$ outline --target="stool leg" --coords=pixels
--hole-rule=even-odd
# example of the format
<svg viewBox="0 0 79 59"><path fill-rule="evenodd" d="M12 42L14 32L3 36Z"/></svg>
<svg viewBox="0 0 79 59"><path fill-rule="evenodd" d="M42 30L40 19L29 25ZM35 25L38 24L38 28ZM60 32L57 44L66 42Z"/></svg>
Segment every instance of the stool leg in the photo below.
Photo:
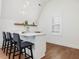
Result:
<svg viewBox="0 0 79 59"><path fill-rule="evenodd" d="M9 59L10 59L12 48L12 43L11 43L9 55Z"/></svg>
<svg viewBox="0 0 79 59"><path fill-rule="evenodd" d="M15 56L16 46L14 45L13 57L13 59L14 59Z"/></svg>
<svg viewBox="0 0 79 59"><path fill-rule="evenodd" d="M21 59L21 51L23 50L20 50L19 53L19 59Z"/></svg>
<svg viewBox="0 0 79 59"><path fill-rule="evenodd" d="M4 47L4 39L2 45L2 51Z"/></svg>
<svg viewBox="0 0 79 59"><path fill-rule="evenodd" d="M8 41L4 41L3 53L5 53L6 46L6 42Z"/></svg>
<svg viewBox="0 0 79 59"><path fill-rule="evenodd" d="M9 45L9 40L7 43L6 55L7 57Z"/></svg>
<svg viewBox="0 0 79 59"><path fill-rule="evenodd" d="M33 59L33 55L32 46L30 46L31 58Z"/></svg>
<svg viewBox="0 0 79 59"><path fill-rule="evenodd" d="M25 58L26 56L26 49L24 48Z"/></svg>

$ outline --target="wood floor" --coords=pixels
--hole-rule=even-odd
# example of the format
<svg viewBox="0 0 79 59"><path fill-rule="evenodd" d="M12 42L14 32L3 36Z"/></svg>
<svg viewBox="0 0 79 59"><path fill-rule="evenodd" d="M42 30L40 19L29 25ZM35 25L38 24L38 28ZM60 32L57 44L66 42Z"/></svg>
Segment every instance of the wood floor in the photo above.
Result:
<svg viewBox="0 0 79 59"><path fill-rule="evenodd" d="M47 47L46 56L41 59L79 59L79 50L78 49L74 49L70 48L57 45L53 44L47 43ZM8 59L8 57L3 53L1 49L0 50L0 59ZM18 59L18 55L17 57L14 59ZM23 57L22 59L24 59Z"/></svg>
<svg viewBox="0 0 79 59"><path fill-rule="evenodd" d="M41 59L79 59L79 50L77 49L70 48L57 45L53 44L47 43L47 49L46 56L43 58Z"/></svg>

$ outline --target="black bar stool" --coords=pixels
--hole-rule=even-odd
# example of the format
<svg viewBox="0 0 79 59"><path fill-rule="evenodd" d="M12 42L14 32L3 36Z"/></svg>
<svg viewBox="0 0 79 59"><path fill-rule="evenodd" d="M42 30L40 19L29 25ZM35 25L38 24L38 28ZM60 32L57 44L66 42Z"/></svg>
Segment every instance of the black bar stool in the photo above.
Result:
<svg viewBox="0 0 79 59"><path fill-rule="evenodd" d="M15 43L13 39L11 34L13 33L7 32L6 33L6 37L8 41L7 44L6 51L6 55L9 54L9 59L10 59L11 53L13 53L12 49L13 50L14 49L14 45ZM21 41L23 41L22 39Z"/></svg>
<svg viewBox="0 0 79 59"><path fill-rule="evenodd" d="M9 59L10 59L11 53L13 52L11 52L14 46L14 42L10 32L6 32L6 37L8 40L7 48L6 51L6 55L9 54Z"/></svg>
<svg viewBox="0 0 79 59"><path fill-rule="evenodd" d="M33 59L33 54L32 47L34 44L30 42L26 41L22 41L22 43L19 35L20 34L14 33L13 34L13 40L14 40L16 44L14 45L13 58L14 59L15 56L18 55L19 55L19 59L21 59L21 54L25 54L25 59L31 59L29 58ZM26 53L26 48L30 50L30 54ZM16 51L20 52L18 53L20 54L16 54ZM17 48L17 49L16 50L16 48ZM23 50L24 50L24 51L23 52Z"/></svg>
<svg viewBox="0 0 79 59"><path fill-rule="evenodd" d="M3 38L2 49L2 50L5 54L5 51L7 43L6 43L7 41L6 37L6 33L4 32L2 32Z"/></svg>
<svg viewBox="0 0 79 59"><path fill-rule="evenodd" d="M10 50L11 52L12 47L13 43L14 45L13 40L11 36L11 33L9 32L2 32L3 34L3 38L2 51L5 53L7 54L5 55L9 54L9 58L10 59L11 53L12 52L9 53ZM6 49L6 53L5 51Z"/></svg>
<svg viewBox="0 0 79 59"><path fill-rule="evenodd" d="M8 53L8 49L9 51L11 46L12 48L13 41L12 43L13 39L10 32L6 32L6 37L8 41L7 42L6 52L6 56Z"/></svg>

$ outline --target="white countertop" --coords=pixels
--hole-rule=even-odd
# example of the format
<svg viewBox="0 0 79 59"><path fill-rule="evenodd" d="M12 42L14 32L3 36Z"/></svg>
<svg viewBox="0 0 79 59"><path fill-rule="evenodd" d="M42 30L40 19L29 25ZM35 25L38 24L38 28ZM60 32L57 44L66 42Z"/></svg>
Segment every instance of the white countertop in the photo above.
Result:
<svg viewBox="0 0 79 59"><path fill-rule="evenodd" d="M17 33L23 36L39 36L46 35L44 33L40 32L28 32L16 31L13 32L9 31L12 33Z"/></svg>
<svg viewBox="0 0 79 59"><path fill-rule="evenodd" d="M46 35L43 33L37 33L31 32L33 33L20 33L20 35L27 36L37 36Z"/></svg>

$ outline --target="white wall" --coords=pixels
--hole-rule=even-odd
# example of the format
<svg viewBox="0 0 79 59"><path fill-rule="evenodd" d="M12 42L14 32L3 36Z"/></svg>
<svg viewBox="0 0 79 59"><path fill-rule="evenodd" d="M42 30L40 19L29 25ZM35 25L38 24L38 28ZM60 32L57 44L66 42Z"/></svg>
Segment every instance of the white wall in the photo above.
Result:
<svg viewBox="0 0 79 59"><path fill-rule="evenodd" d="M18 26L16 26L14 25L15 22L24 22L25 20L28 20L29 23L32 23L35 22L36 24L38 24L38 19L41 13L41 11L44 6L47 3L48 0L42 0L41 2L40 0L6 0L6 1L4 0L2 1L2 15L1 16L3 20L2 21L3 21L3 30L6 30L7 29L7 30L16 30L17 29L18 30L18 29L23 28L22 31L24 28L23 27L19 27L18 29L17 29ZM40 6L39 6L40 3ZM16 28L16 29L13 28Z"/></svg>
<svg viewBox="0 0 79 59"><path fill-rule="evenodd" d="M19 20L28 20L29 22L33 22L34 21L35 22L38 18L41 11L42 6L43 7L44 4L43 4L45 2L45 0L40 1L40 0L6 0L7 1L3 0L2 16L3 16L3 18L5 18L5 19L19 19ZM41 5L39 6L39 4ZM47 1L47 0L46 0Z"/></svg>
<svg viewBox="0 0 79 59"><path fill-rule="evenodd" d="M1 17L2 5L2 0L0 0L0 44L3 44L2 43L2 31L1 33L2 29L2 21ZM0 45L0 46L1 46L2 45Z"/></svg>
<svg viewBox="0 0 79 59"><path fill-rule="evenodd" d="M71 47L75 48L79 48L79 1L77 0L51 0L46 6L43 11L40 18L39 23L39 27L42 29L39 29L48 34L46 40L47 38L47 42L53 43L57 44ZM53 35L52 32L51 27L52 29L52 21L53 17L55 17L56 16L60 16L62 19L62 30L61 35Z"/></svg>
<svg viewBox="0 0 79 59"><path fill-rule="evenodd" d="M1 16L3 20L2 21L3 25L2 26L3 30L7 30L5 29L9 30L13 30L11 31L16 30L17 30L21 28L22 28L24 28L20 30L22 30L25 28L17 26L14 25L15 22L25 22L23 21L28 20L28 23L33 23L34 21L37 25L38 23L38 19L41 13L42 9L47 2L49 0L2 0L2 13L1 11L2 15ZM40 7L39 5L40 3ZM20 28L17 28L18 27ZM16 29L15 30L15 28L16 28Z"/></svg>
<svg viewBox="0 0 79 59"><path fill-rule="evenodd" d="M2 0L0 0L0 15L1 17L1 12Z"/></svg>

